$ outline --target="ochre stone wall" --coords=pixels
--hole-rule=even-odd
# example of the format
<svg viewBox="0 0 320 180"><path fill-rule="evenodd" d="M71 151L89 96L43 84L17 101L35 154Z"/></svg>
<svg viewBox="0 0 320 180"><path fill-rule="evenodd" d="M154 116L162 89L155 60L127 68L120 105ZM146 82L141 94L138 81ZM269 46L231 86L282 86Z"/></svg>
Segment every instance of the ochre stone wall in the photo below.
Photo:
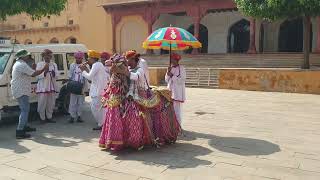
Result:
<svg viewBox="0 0 320 180"><path fill-rule="evenodd" d="M224 89L250 90L257 91L267 91L282 92L299 93L303 93L320 94L320 71L310 70L290 70L280 69L276 70L274 69L270 70L266 69L221 69L219 75L219 88Z"/></svg>

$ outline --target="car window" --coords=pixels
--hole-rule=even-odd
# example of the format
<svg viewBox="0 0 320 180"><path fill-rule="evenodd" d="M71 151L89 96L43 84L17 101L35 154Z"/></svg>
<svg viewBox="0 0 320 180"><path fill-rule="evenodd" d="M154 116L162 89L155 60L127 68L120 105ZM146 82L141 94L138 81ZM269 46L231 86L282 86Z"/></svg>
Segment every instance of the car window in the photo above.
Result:
<svg viewBox="0 0 320 180"><path fill-rule="evenodd" d="M61 54L54 54L54 61L57 65L59 71L64 70L63 57L63 55Z"/></svg>
<svg viewBox="0 0 320 180"><path fill-rule="evenodd" d="M71 64L75 62L74 53L67 53L66 56L67 62L67 66L69 70ZM86 52L85 55L83 62L87 61L87 57L88 57Z"/></svg>
<svg viewBox="0 0 320 180"><path fill-rule="evenodd" d="M66 56L67 62L67 66L69 70L71 64L75 62L74 53L67 53Z"/></svg>
<svg viewBox="0 0 320 180"><path fill-rule="evenodd" d="M0 52L0 74L3 74L4 71L8 62L10 55L10 53L8 52L2 53L4 52Z"/></svg>

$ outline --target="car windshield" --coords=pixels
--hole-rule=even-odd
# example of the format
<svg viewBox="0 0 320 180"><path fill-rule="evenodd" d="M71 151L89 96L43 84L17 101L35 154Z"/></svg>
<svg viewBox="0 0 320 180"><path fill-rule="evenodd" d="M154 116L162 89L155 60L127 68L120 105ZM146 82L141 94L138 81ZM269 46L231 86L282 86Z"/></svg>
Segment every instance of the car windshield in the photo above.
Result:
<svg viewBox="0 0 320 180"><path fill-rule="evenodd" d="M0 74L3 74L4 71L8 62L10 54L9 52L0 52Z"/></svg>

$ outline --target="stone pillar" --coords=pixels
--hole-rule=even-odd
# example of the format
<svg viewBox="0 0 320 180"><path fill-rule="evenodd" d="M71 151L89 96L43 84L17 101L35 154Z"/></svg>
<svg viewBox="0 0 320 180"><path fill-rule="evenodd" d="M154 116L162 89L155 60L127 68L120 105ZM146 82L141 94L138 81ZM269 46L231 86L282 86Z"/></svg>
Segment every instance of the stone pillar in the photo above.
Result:
<svg viewBox="0 0 320 180"><path fill-rule="evenodd" d="M201 19L199 13L195 18L194 16L195 21L194 19L194 35L199 41L200 33L199 35L200 31L200 23ZM199 49L193 49L192 54L197 54L199 53Z"/></svg>
<svg viewBox="0 0 320 180"><path fill-rule="evenodd" d="M193 5L195 6L190 6L187 10L187 15L191 17L193 17L192 18L194 25L194 35L199 41L200 35L200 24L202 17L204 17L207 11L208 10L199 6ZM199 49L193 49L192 54L197 54L199 53Z"/></svg>
<svg viewBox="0 0 320 180"><path fill-rule="evenodd" d="M316 47L316 51L314 52L319 53L320 53L320 16L318 16L317 19L317 38Z"/></svg>
<svg viewBox="0 0 320 180"><path fill-rule="evenodd" d="M160 15L160 13L155 11L155 7L148 6L144 13L142 15L143 18L148 25L148 36L150 36L151 35L153 31L152 27L153 25ZM152 54L154 53L152 49L150 49L145 52L148 54Z"/></svg>
<svg viewBox="0 0 320 180"><path fill-rule="evenodd" d="M112 49L113 53L116 53L117 49L116 51L116 30L117 26L121 19L121 16L117 14L113 13L111 14L112 20Z"/></svg>
<svg viewBox="0 0 320 180"><path fill-rule="evenodd" d="M255 54L257 53L256 48L256 42L255 44L256 40L256 19L252 18L250 20L250 41L249 48L247 53L251 54Z"/></svg>

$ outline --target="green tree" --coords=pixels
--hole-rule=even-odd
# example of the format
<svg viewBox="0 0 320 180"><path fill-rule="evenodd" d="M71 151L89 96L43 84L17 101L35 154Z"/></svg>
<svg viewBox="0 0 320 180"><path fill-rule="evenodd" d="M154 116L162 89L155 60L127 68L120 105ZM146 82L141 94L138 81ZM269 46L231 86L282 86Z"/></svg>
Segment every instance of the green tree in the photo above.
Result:
<svg viewBox="0 0 320 180"><path fill-rule="evenodd" d="M315 17L320 15L320 0L235 0L237 6L245 15L257 18L265 19L273 21L274 20L303 17L304 27L304 62L301 68L309 69L310 67L309 59L310 53L310 43L309 45L311 34L310 36L311 24L311 18Z"/></svg>
<svg viewBox="0 0 320 180"><path fill-rule="evenodd" d="M18 14L25 13L31 16L32 19L39 19L46 16L53 15L59 15L61 11L62 11L66 8L65 7L67 0L0 0L0 20L6 20L7 16L17 15Z"/></svg>

